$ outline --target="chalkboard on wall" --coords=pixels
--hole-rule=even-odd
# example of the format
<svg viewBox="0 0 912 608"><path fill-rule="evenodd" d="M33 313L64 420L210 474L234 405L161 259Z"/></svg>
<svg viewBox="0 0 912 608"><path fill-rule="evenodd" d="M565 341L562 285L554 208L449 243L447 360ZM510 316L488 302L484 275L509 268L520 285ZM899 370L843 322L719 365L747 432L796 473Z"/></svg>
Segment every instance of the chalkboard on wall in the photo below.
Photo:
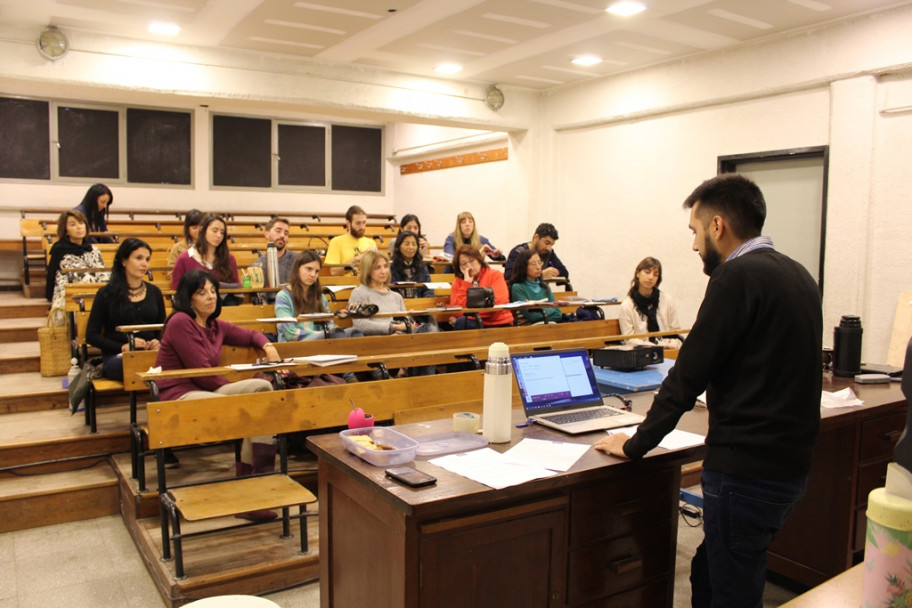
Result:
<svg viewBox="0 0 912 608"><path fill-rule="evenodd" d="M59 173L61 177L76 177L120 179L119 161L119 134L118 129L119 117L117 111L100 110L60 106L58 109Z"/></svg>
<svg viewBox="0 0 912 608"><path fill-rule="evenodd" d="M218 115L213 115L213 185L218 186L261 187L267 188L271 186L271 120Z"/></svg>
<svg viewBox="0 0 912 608"><path fill-rule="evenodd" d="M50 179L49 122L49 102L10 98L0 98L0 165L0 178L37 179Z"/></svg>
<svg viewBox="0 0 912 608"><path fill-rule="evenodd" d="M181 112L127 108L127 181L133 183L178 184L187 185L191 184L191 113Z"/></svg>
<svg viewBox="0 0 912 608"><path fill-rule="evenodd" d="M278 151L279 155L278 172L278 185L317 186L326 186L326 127L304 125L278 124Z"/></svg>
<svg viewBox="0 0 912 608"><path fill-rule="evenodd" d="M380 128L357 127L333 125L331 138L332 144L332 189L337 190L370 192L381 192L382 132Z"/></svg>

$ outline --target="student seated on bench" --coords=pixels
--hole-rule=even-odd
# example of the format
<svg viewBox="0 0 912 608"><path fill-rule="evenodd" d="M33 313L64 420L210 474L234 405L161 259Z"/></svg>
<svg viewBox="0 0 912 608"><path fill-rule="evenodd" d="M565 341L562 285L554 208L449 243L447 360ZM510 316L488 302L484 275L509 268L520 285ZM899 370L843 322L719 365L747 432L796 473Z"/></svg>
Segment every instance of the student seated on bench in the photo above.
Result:
<svg viewBox="0 0 912 608"><path fill-rule="evenodd" d="M168 266L173 267L176 263L180 255L194 245L198 236L205 213L195 208L188 211L184 217L183 230L183 238L174 244L169 251Z"/></svg>
<svg viewBox="0 0 912 608"><path fill-rule="evenodd" d="M201 269L210 271L222 285L239 286L238 270L235 258L229 251L228 244L227 224L225 219L215 214L208 214L203 220L196 241L193 246L179 256L172 271L171 282L172 289L176 289L183 274L192 269ZM236 305L241 302L232 294L227 294L223 299L223 303L227 305Z"/></svg>
<svg viewBox="0 0 912 608"><path fill-rule="evenodd" d="M89 188L80 204L73 209L80 212L86 217L89 232L108 232L107 221L110 207L113 203L113 195L110 189L104 184L96 183ZM90 243L114 243L114 238L109 237L87 237Z"/></svg>
<svg viewBox="0 0 912 608"><path fill-rule="evenodd" d="M319 275L322 265L320 254L313 250L306 250L296 258L288 276L288 286L277 294L275 304L275 317L296 317L301 314L329 313L329 306L319 280ZM285 342L315 340L327 338L363 337L362 332L354 328L339 328L330 319L318 323L307 321L277 324L278 341Z"/></svg>
<svg viewBox="0 0 912 608"><path fill-rule="evenodd" d="M47 266L45 295L47 300L52 302L52 307L63 309L65 305L65 288L68 283L88 282L93 283L106 282L110 275L106 272L97 272L89 271L69 274L60 271L66 269L90 269L105 268L101 252L88 238L88 223L83 213L75 209L61 213L57 222L57 240L50 249L50 258Z"/></svg>
<svg viewBox="0 0 912 608"><path fill-rule="evenodd" d="M374 304L379 308L378 312L389 313L403 312L403 317L363 318L353 318L353 325L365 335L384 335L414 333L431 333L439 331L434 319L424 323L416 323L409 317L402 296L398 293L390 289L390 265L386 254L375 251L368 251L362 255L359 271L360 285L353 290L349 298L349 309L361 303ZM431 365L412 368L411 375L431 375L436 373L436 366Z"/></svg>
<svg viewBox="0 0 912 608"><path fill-rule="evenodd" d="M488 267L481 252L471 245L463 245L457 249L453 259L454 270L456 277L452 285L449 305L467 308L467 290L474 286L493 288L494 304L507 304L510 300L509 292L503 273ZM479 313L485 328L513 326L513 316L510 310L503 310ZM450 317L450 322L455 329L476 329L477 325L474 318L458 315Z"/></svg>
<svg viewBox="0 0 912 608"><path fill-rule="evenodd" d="M221 309L217 281L207 270L191 269L182 276L174 297L173 311L166 324L156 363L163 371L219 366L222 345L243 346L255 346L265 352L267 361L279 361L280 357L274 346L260 333L218 320ZM161 400L179 400L209 398L253 392L271 391L273 387L268 380L254 378L231 382L220 375L159 381ZM237 476L246 475L274 470L276 449L272 436L260 436L243 439L240 462L236 463ZM271 511L261 510L237 516L252 520L274 519L277 515ZM177 462L172 453L172 466Z"/></svg>
<svg viewBox="0 0 912 608"><path fill-rule="evenodd" d="M430 271L420 252L420 238L417 233L409 231L400 231L393 244L391 256L391 283L407 282L422 283L430 283ZM397 290L403 298L422 298L435 296L433 290L422 285Z"/></svg>
<svg viewBox="0 0 912 608"><path fill-rule="evenodd" d="M533 301L545 299L554 302L555 298L549 286L542 281L542 264L539 253L533 249L526 249L517 254L510 279L511 300L515 302L520 301ZM517 319L520 324L533 324L546 322L553 323L562 321L562 313L559 308L532 309L517 309Z"/></svg>
<svg viewBox="0 0 912 608"><path fill-rule="evenodd" d="M110 281L97 292L90 312L86 333L87 342L101 350L103 357L103 374L107 379L123 381L123 353L129 349L129 340L127 335L116 330L117 326L130 325L161 324L165 318L165 307L162 293L156 285L144 281L151 257L151 249L147 242L131 237L124 240L115 254ZM138 350L159 350L161 331L137 332L134 337L134 347Z"/></svg>

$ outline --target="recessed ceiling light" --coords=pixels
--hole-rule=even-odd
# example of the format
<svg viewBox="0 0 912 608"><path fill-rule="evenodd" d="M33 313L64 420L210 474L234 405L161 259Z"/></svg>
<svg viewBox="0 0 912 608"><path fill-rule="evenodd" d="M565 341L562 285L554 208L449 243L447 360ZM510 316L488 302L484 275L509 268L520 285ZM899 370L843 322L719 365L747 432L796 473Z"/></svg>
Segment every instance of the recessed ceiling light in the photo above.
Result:
<svg viewBox="0 0 912 608"><path fill-rule="evenodd" d="M158 22L151 22L148 27L149 33L168 36L175 36L180 33L181 27L177 24Z"/></svg>
<svg viewBox="0 0 912 608"><path fill-rule="evenodd" d="M590 55L584 55L572 59L572 63L576 65L583 66L589 66L596 65L602 63L602 59L598 57Z"/></svg>
<svg viewBox="0 0 912 608"><path fill-rule="evenodd" d="M435 67L434 70L439 73L444 74L454 74L459 72L464 68L460 65L451 63L444 63Z"/></svg>
<svg viewBox="0 0 912 608"><path fill-rule="evenodd" d="M611 5L605 9L608 12L615 15L625 17L634 15L646 10L646 6L639 2L628 0L622 0Z"/></svg>

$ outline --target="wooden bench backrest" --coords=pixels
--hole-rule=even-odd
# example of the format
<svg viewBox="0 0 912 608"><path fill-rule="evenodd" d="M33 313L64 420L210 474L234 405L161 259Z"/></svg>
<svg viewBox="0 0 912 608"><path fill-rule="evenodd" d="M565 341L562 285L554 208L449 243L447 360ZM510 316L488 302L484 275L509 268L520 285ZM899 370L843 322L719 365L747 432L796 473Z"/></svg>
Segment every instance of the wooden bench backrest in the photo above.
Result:
<svg viewBox="0 0 912 608"><path fill-rule="evenodd" d="M344 426L351 408L350 400L378 420L392 419L395 411L442 404L449 395L461 402L482 398L483 372L462 372L453 374L396 379L379 382L359 383L230 396L208 399L158 402L148 407L149 446L154 449L228 440L257 435L265 435ZM520 403L514 385L514 408ZM231 416L224 416L225 411L234 412Z"/></svg>
<svg viewBox="0 0 912 608"><path fill-rule="evenodd" d="M415 352L446 349L486 347L497 341L504 342L509 345L517 343L533 343L599 336L612 336L621 333L617 319L581 321L581 322L433 333L429 334L414 334L292 342L281 342L276 345L279 354L284 358L324 354L353 354L358 356Z"/></svg>

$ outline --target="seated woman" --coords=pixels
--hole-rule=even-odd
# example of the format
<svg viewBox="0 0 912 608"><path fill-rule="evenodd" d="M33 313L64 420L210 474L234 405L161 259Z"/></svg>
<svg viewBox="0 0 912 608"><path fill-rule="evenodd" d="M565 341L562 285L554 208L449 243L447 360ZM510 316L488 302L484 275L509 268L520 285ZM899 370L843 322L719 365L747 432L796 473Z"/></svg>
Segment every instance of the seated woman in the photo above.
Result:
<svg viewBox="0 0 912 608"><path fill-rule="evenodd" d="M621 304L618 318L621 334L625 335L672 330L681 328L674 303L670 295L657 289L662 279L662 267L660 261L651 257L646 257L637 265L628 295ZM647 339L630 339L625 342L629 344L657 344L669 349L680 348L682 340L676 337L668 337L662 338L654 337Z"/></svg>
<svg viewBox="0 0 912 608"><path fill-rule="evenodd" d="M411 232L418 236L418 250L421 256L425 259L429 257L429 244L421 230L421 225L417 216L413 214L406 214L401 219L398 235L404 232ZM395 249L395 240L389 245L389 255L392 259Z"/></svg>
<svg viewBox="0 0 912 608"><path fill-rule="evenodd" d="M444 257L454 257L456 249L463 245L470 245L481 253L483 260L486 255L494 261L506 261L505 255L486 238L478 233L473 215L466 211L458 214L455 231L447 236L444 246Z"/></svg>
<svg viewBox="0 0 912 608"><path fill-rule="evenodd" d="M87 343L102 350L104 377L119 381L123 381L123 352L129 350L129 340L127 334L117 331L118 326L129 325L162 324L165 319L165 307L161 291L157 286L144 280L150 263L151 247L141 239L129 237L122 242L115 255L110 281L98 291L94 299L88 321L86 335ZM134 347L138 350L158 350L160 345L159 339L162 333L158 330L138 332L134 334Z"/></svg>
<svg viewBox="0 0 912 608"><path fill-rule="evenodd" d="M470 245L463 245L457 250L453 260L456 277L452 285L449 305L467 308L467 290L473 286L493 288L494 304L505 304L510 301L509 292L506 282L502 273L487 266L480 251ZM513 315L508 309L479 313L484 327L504 327L513 325ZM456 330L477 328L476 319L460 315L450 316L450 322Z"/></svg>
<svg viewBox="0 0 912 608"><path fill-rule="evenodd" d="M276 295L275 310L275 317L296 317L301 314L316 313L327 313L329 309L327 300L323 294L319 278L322 262L318 251L308 250L301 253L295 261L290 272L288 286ZM326 337L337 338L364 336L357 328L339 328L330 320L323 323L304 321L277 324L278 340L284 342L322 339Z"/></svg>
<svg viewBox="0 0 912 608"><path fill-rule="evenodd" d="M108 272L91 272L67 273L61 271L71 269L97 269L105 267L100 250L87 239L88 227L85 216L79 211L71 210L63 213L59 216L57 224L57 235L58 239L50 249L50 258L46 272L45 298L52 303L52 308L65 308L65 288L68 283L91 282L106 282L110 276Z"/></svg>
<svg viewBox="0 0 912 608"><path fill-rule="evenodd" d="M391 281L395 283L406 282L425 283L430 282L430 271L427 265L423 260L420 250L419 238L417 234L409 231L404 231L399 233L393 245L393 250L391 268ZM423 286L396 289L405 298L434 297L434 291Z"/></svg>
<svg viewBox="0 0 912 608"><path fill-rule="evenodd" d="M110 189L104 184L96 183L89 188L80 204L73 209L80 212L86 217L89 233L108 232L107 221L110 206L113 202L113 195ZM87 237L91 243L113 243L114 239L110 237L102 237Z"/></svg>
<svg viewBox="0 0 912 608"><path fill-rule="evenodd" d="M235 287L239 285L237 264L234 256L229 253L227 241L227 223L220 215L208 214L202 221L196 241L191 247L179 256L172 272L171 281L171 289L176 289L183 274L192 269L201 269L209 271L216 277L220 285L230 285ZM238 303L235 298L222 297L225 305Z"/></svg>
<svg viewBox="0 0 912 608"><path fill-rule="evenodd" d="M384 335L408 333L429 333L439 331L434 321L419 324L411 321L407 315L405 304L401 295L390 289L390 265L386 255L376 251L368 251L362 257L359 270L360 285L353 290L349 298L349 307L364 303L377 305L379 312L390 313L401 312L405 314L401 317L365 318L353 318L353 325L365 335ZM411 375L430 375L435 373L435 366L412 368Z"/></svg>
<svg viewBox="0 0 912 608"><path fill-rule="evenodd" d="M268 362L280 362L280 355L263 334L218 320L221 309L217 279L205 269L194 268L182 275L173 300L173 311L167 320L156 362L163 370L176 370L219 366L222 346L253 346L263 351ZM161 400L178 400L207 398L273 390L272 384L264 379L254 378L231 382L221 376L192 377L159 381ZM235 463L238 476L274 470L276 447L271 436L260 436L243 439L240 462ZM256 521L274 519L277 515L271 511L256 511L237 516ZM177 460L172 453L166 460L166 466L177 466Z"/></svg>
<svg viewBox="0 0 912 608"><path fill-rule="evenodd" d="M174 267L180 254L189 249L195 243L200 230L201 224L206 215L198 209L192 209L186 213L183 224L183 238L173 244L169 252L168 266Z"/></svg>
<svg viewBox="0 0 912 608"><path fill-rule="evenodd" d="M522 250L517 256L514 265L510 285L512 301L535 301L544 299L551 302L556 301L549 286L541 280L542 270L542 264L538 253L532 249ZM517 309L517 317L521 324L553 323L562 321L562 313L560 309L556 308L532 309Z"/></svg>

